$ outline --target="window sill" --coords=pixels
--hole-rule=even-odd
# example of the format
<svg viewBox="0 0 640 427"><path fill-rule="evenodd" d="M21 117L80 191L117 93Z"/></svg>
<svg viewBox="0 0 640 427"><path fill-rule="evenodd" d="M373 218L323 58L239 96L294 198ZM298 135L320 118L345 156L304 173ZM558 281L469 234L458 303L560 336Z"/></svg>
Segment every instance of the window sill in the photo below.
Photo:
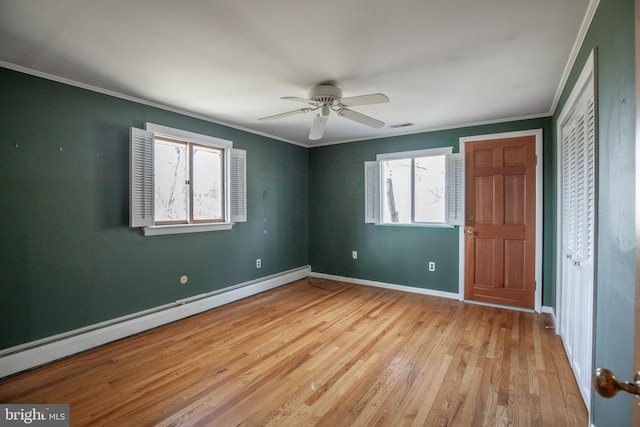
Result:
<svg viewBox="0 0 640 427"><path fill-rule="evenodd" d="M426 227L431 228L453 228L456 226L451 224L429 223L414 223L410 224L402 223L375 223L376 226L393 227L417 227L422 228Z"/></svg>
<svg viewBox="0 0 640 427"><path fill-rule="evenodd" d="M175 234L180 234L201 232L218 231L228 230L232 229L234 223L226 222L225 223L205 224L185 224L173 225L153 226L143 227L142 230L144 236L164 235Z"/></svg>

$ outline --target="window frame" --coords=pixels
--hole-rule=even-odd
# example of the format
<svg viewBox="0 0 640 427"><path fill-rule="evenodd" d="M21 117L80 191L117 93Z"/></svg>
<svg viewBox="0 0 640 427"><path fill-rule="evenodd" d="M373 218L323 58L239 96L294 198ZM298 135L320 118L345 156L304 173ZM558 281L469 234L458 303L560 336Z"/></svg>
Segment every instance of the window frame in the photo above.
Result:
<svg viewBox="0 0 640 427"><path fill-rule="evenodd" d="M246 151L234 149L232 141L151 123L145 123L144 130L131 127L131 173L130 190L131 194L130 227L140 227L145 236L226 230L230 230L236 222L246 222ZM156 137L176 143L185 143L187 147L187 156L191 158L194 145L220 150L223 154L222 168L223 182L223 219L210 221L193 220L193 200L190 187L188 201L190 213L186 223L180 220L180 223L160 221L156 222L154 211L155 184L154 167L154 153ZM191 188L193 177L190 160L189 179ZM145 139L142 150L141 139Z"/></svg>
<svg viewBox="0 0 640 427"><path fill-rule="evenodd" d="M154 206L154 225L160 226L171 225L206 224L226 222L226 218L225 205L227 193L223 185L221 198L222 214L222 218L218 219L213 218L207 219L195 219L194 214L194 151L201 147L208 150L214 150L219 152L221 159L220 163L221 181L225 183L225 171L226 173L225 160L226 150L223 148L188 141L184 139L170 138L164 135L154 134L154 147L158 140L167 143L175 145L184 146L186 155L187 169L187 182L184 184L188 187L186 192L187 196L186 206L188 211L185 219L162 221L164 220L157 220ZM156 189L156 181L154 176L154 192ZM154 155L154 169L156 159Z"/></svg>
<svg viewBox="0 0 640 427"><path fill-rule="evenodd" d="M453 146L441 147L409 151L377 154L375 161L365 162L365 222L381 226L402 227L418 227L451 228L458 225L464 225L463 213L464 209L464 158L462 154L453 152ZM444 199L445 209L443 222L415 222L415 158L444 156L445 168L445 192ZM385 187L382 169L382 162L390 160L405 160L411 158L411 222L407 223L384 222L384 201L383 192Z"/></svg>
<svg viewBox="0 0 640 427"><path fill-rule="evenodd" d="M221 196L222 218L218 219L214 218L202 219L195 219L195 205L194 201L195 197L194 192L195 181L194 176L194 165L195 151L201 147L209 151L218 151L221 157L220 166L220 180L224 183L228 180L226 172L227 168L224 161L227 151L221 148L208 146L200 144L191 143L189 144L190 168L190 193L191 191L189 202L190 202L189 223L195 224L199 223L204 224L223 222L227 221L226 210L228 193L227 192L223 185L223 191Z"/></svg>

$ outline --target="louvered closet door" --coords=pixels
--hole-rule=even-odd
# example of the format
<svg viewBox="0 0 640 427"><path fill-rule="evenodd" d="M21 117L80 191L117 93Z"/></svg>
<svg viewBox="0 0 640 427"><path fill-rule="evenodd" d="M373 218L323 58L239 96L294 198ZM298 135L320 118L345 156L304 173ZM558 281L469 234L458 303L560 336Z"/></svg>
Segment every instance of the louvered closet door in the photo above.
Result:
<svg viewBox="0 0 640 427"><path fill-rule="evenodd" d="M562 129L562 250L562 276L560 310L560 333L563 339L568 356L585 402L589 405L590 395L590 376L592 368L592 338L593 316L595 223L595 121L593 97L585 95L578 100L576 108Z"/></svg>

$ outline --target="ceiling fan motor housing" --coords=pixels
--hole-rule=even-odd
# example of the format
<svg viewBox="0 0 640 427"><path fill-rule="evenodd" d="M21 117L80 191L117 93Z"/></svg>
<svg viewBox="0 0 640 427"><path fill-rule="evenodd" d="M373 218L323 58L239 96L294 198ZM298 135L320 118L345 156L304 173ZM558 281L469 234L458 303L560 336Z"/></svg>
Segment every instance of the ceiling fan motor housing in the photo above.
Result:
<svg viewBox="0 0 640 427"><path fill-rule="evenodd" d="M342 98L342 92L340 88L334 85L325 84L321 84L315 86L310 89L309 94L309 98L315 102L332 105L334 101L338 100Z"/></svg>

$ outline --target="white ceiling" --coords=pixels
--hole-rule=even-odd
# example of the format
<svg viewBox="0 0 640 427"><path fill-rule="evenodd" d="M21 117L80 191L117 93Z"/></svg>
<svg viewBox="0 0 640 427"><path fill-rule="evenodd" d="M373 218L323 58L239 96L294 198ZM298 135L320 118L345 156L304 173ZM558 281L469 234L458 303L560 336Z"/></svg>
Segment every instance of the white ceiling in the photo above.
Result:
<svg viewBox="0 0 640 427"><path fill-rule="evenodd" d="M182 0L0 0L0 65L11 68L26 69L176 109L261 134L306 146L311 146L482 123L548 115L555 109L557 95L589 7L589 0ZM322 140L310 142L308 135L314 112L260 123L257 118L305 107L301 104L279 99L284 96L307 97L309 87L322 82L338 83L345 97L381 92L391 98L388 104L359 106L352 109L386 122L385 128L374 129L332 114ZM411 122L411 127L390 127Z"/></svg>

